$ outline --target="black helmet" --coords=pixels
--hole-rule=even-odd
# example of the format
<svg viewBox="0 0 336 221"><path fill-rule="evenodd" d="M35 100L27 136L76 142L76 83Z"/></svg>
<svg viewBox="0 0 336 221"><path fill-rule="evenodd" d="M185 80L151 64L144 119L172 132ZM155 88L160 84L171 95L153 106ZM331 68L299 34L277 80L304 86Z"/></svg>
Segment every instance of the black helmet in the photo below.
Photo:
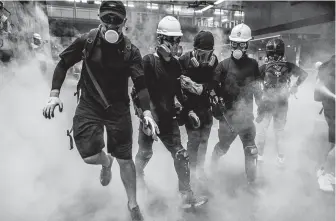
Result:
<svg viewBox="0 0 336 221"><path fill-rule="evenodd" d="M284 42L280 39L271 39L266 45L266 52L267 58L272 57L276 60L280 59L284 56L285 50L285 46Z"/></svg>

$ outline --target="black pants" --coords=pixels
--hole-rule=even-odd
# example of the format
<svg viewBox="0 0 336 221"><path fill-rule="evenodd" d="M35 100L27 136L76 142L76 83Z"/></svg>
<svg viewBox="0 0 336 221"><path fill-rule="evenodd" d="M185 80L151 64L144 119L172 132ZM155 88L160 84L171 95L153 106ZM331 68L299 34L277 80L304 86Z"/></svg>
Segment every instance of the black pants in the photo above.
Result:
<svg viewBox="0 0 336 221"><path fill-rule="evenodd" d="M327 101L323 101L324 114L326 121L328 125L328 136L329 142L335 144L335 102L333 101L329 101L325 100Z"/></svg>
<svg viewBox="0 0 336 221"><path fill-rule="evenodd" d="M195 170L197 166L201 168L205 167L204 166L205 158L207 150L209 135L210 137L211 128L213 124L213 120L211 110L210 110L206 108L206 109L198 111L196 110L195 112L198 116L200 119L201 125L199 128L195 129L190 125L186 122L186 129L188 137L187 148L189 157L190 165L190 169Z"/></svg>
<svg viewBox="0 0 336 221"><path fill-rule="evenodd" d="M239 116L229 113L225 115L229 123L223 120L219 121L219 128L218 132L219 140L215 147L212 155L212 159L213 163L218 161L220 157L226 154L234 140L239 135L242 142L245 156L245 171L249 182L253 182L256 178L257 154L257 148L255 144L256 129L254 124L253 119L249 114L245 116L240 114ZM229 129L228 123L234 128L233 132Z"/></svg>
<svg viewBox="0 0 336 221"><path fill-rule="evenodd" d="M186 152L181 143L180 130L177 121L173 119L167 122L158 122L160 132L159 137L167 149L171 154L173 158L174 162L175 169L178 176L179 184L179 190L182 192L186 191L190 191L190 177L189 160L186 154ZM148 163L153 154L152 146L154 141L151 137L146 135L142 130L142 124L140 123L138 140L139 148L135 161L136 169L138 175L143 175L145 167Z"/></svg>
<svg viewBox="0 0 336 221"><path fill-rule="evenodd" d="M226 118L227 118L229 124L233 127L234 131L234 132L231 131L226 121L223 120L219 121L219 126L218 133L219 141L216 145L214 151L217 155L221 156L227 153L231 145L238 135L243 144L243 147L255 145L256 129L252 118L239 119L239 117L229 113L230 114L226 114Z"/></svg>

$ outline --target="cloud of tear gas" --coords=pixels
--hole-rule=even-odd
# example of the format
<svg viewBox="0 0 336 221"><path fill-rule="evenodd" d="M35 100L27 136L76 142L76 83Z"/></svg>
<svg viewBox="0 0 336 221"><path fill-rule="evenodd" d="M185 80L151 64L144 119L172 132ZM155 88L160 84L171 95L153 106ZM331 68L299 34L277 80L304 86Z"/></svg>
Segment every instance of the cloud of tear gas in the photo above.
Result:
<svg viewBox="0 0 336 221"><path fill-rule="evenodd" d="M57 113L54 120L45 120L42 116L42 110L50 89L49 84L41 72L38 60L30 59L15 60L5 67L1 67L0 74L2 80L0 86L0 134L4 135L0 139L1 156L0 167L0 176L4 182L0 182L0 220L13 221L21 220L30 221L70 221L109 220L122 221L130 219L126 207L127 200L119 175L119 166L114 164L112 181L108 187L102 188L99 182L99 172L100 168L84 164L76 150L68 151L69 144L65 132L71 125L76 101L73 92L75 88L75 82L65 81L61 95L64 105L64 114ZM154 154L146 169L146 179L150 188L149 194L139 190L139 203L148 220L168 221L183 218L188 221L249 220L265 221L272 220L332 220L335 214L334 197L322 195L316 190L316 181L312 172L315 159L311 151L321 146L319 142L321 134L326 131L323 117L316 115L321 107L312 101L314 83L309 81L302 84L296 99L291 96L286 133L286 150L288 165L285 171L278 170L273 163L275 159L274 136L270 125L265 155L265 167L260 169L261 190L255 195L247 191L245 187L246 179L244 173L244 155L239 137L232 145L228 153L220 162L219 173L216 177L211 177L212 172L209 166L211 153L218 140L217 133L218 123L215 119L209 140L206 167L210 181L208 188L213 195L210 199L208 206L194 214L190 213L185 214L178 209L177 180L170 154L165 149L161 142L154 142ZM156 26L159 21L158 17L143 23L143 29L138 30L132 27L127 34L144 55L150 51L149 47L154 45ZM137 119L133 116L134 134L134 153L137 149ZM186 147L187 138L185 129L181 128L183 143ZM220 41L221 32L214 31L216 42ZM312 134L314 127L320 128L320 134ZM40 25L38 30L48 30L47 26ZM28 21L33 19L22 11Z"/></svg>

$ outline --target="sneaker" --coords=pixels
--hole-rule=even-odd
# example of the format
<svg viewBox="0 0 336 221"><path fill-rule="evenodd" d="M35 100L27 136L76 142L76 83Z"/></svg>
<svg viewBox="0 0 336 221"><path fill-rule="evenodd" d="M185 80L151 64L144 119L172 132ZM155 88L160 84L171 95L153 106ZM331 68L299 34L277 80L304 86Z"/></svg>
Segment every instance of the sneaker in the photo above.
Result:
<svg viewBox="0 0 336 221"><path fill-rule="evenodd" d="M129 204L128 207L129 212L130 210L131 220L134 221L144 221L144 219L140 210L139 206L137 206L132 209L129 208Z"/></svg>
<svg viewBox="0 0 336 221"><path fill-rule="evenodd" d="M332 174L327 173L326 175L325 173L325 175L332 185L335 185L335 176Z"/></svg>
<svg viewBox="0 0 336 221"><path fill-rule="evenodd" d="M323 191L328 192L333 192L334 190L329 178L325 175L321 175L318 179L319 188Z"/></svg>
<svg viewBox="0 0 336 221"><path fill-rule="evenodd" d="M325 174L325 173L324 169L319 169L316 173L317 178L319 178L321 176Z"/></svg>
<svg viewBox="0 0 336 221"><path fill-rule="evenodd" d="M100 181L102 186L107 186L110 182L112 177L111 166L112 168L113 158L111 155L108 155L108 157L110 161L109 165L107 167L103 166L102 167L100 175Z"/></svg>
<svg viewBox="0 0 336 221"><path fill-rule="evenodd" d="M200 196L199 197L195 196L193 192L191 191L184 193L181 194L182 200L182 209L198 208L199 207L207 203L208 201L208 199L206 197Z"/></svg>
<svg viewBox="0 0 336 221"><path fill-rule="evenodd" d="M258 153L258 159L257 157L258 163L263 163L264 161L263 155L259 155Z"/></svg>
<svg viewBox="0 0 336 221"><path fill-rule="evenodd" d="M283 157L279 157L278 155L277 160L277 166L281 168L284 168L285 164L285 158Z"/></svg>
<svg viewBox="0 0 336 221"><path fill-rule="evenodd" d="M197 115L194 111L189 111L188 115L189 121L193 127L194 128L196 129L200 127L200 121Z"/></svg>

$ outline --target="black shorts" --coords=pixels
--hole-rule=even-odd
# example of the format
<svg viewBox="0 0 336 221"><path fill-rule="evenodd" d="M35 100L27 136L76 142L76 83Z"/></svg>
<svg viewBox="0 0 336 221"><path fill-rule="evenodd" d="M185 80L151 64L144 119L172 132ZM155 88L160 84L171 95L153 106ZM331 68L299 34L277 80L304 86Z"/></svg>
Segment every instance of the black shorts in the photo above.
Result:
<svg viewBox="0 0 336 221"><path fill-rule="evenodd" d="M97 118L93 119L80 115L75 115L73 119L73 132L75 143L80 154L82 158L86 158L98 154L103 149L105 145L104 140L104 126L106 127L107 137L107 147L108 153L117 158L127 160L132 159L132 135L133 131L130 112L114 120L99 119Z"/></svg>

